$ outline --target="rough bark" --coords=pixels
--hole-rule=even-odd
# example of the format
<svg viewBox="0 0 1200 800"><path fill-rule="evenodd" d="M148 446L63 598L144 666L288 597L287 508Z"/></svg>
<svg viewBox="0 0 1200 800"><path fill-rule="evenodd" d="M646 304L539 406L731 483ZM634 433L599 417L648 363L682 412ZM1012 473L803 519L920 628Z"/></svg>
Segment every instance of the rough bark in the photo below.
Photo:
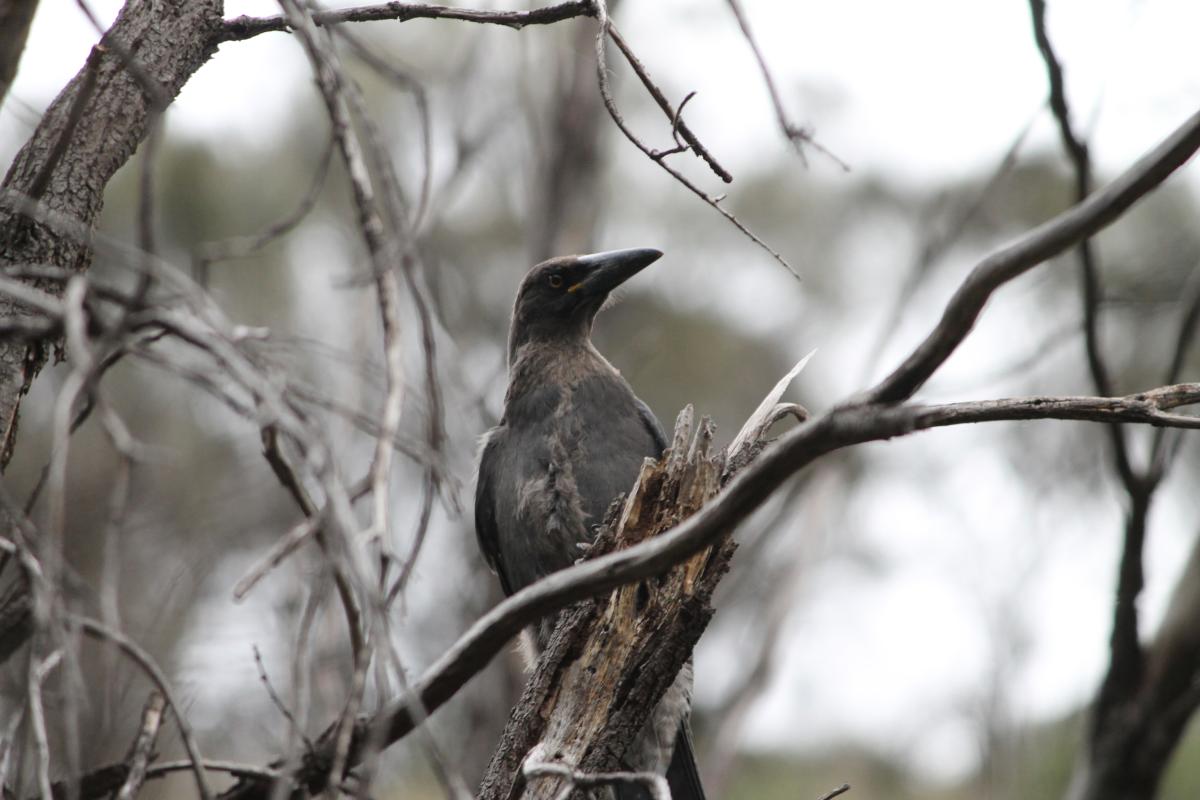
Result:
<svg viewBox="0 0 1200 800"><path fill-rule="evenodd" d="M91 250L79 231L90 231L101 211L105 186L147 136L154 106L170 100L213 53L222 27L223 0L130 0L87 60L86 64L52 103L27 143L17 154L4 180L0 206L0 267L16 264L54 265L82 272L91 264ZM15 440L20 403L49 355L42 343L16 337L0 338L0 470L8 464ZM30 634L29 599L19 582L0 600L0 662L12 654ZM25 316L20 304L6 296L0 298L0 318ZM53 224L47 216L71 221L71 225ZM36 213L24 213L36 202ZM40 287L53 292L55 285Z"/></svg>
<svg viewBox="0 0 1200 800"><path fill-rule="evenodd" d="M2 104L16 76L19 62L27 40L29 30L38 4L38 0L0 0L0 104Z"/></svg>
<svg viewBox="0 0 1200 800"><path fill-rule="evenodd" d="M520 768L534 746L543 756L587 774L619 770L630 743L635 742L655 707L688 659L713 613L709 599L726 570L735 545L727 538L655 578L618 588L609 595L581 603L561 615L553 637L510 720L481 787L480 800L501 800L508 797L553 798L564 789L561 779L543 777L526 784ZM724 453L710 453L712 425L705 419L694 434L690 407L679 417L672 446L659 462L647 462L633 491L620 508L614 508L589 558L626 547L667 531L692 514L717 493L725 465Z"/></svg>
<svg viewBox="0 0 1200 800"><path fill-rule="evenodd" d="M4 180L6 195L0 210L0 264L50 264L81 272L90 265L91 248L61 227L32 220L19 209L13 193L39 203L44 210L63 215L89 231L100 213L105 187L118 169L127 162L146 135L154 100L142 81L150 81L158 94L173 99L190 76L213 54L222 19L222 0L131 0L91 54L83 68L51 104L29 141L18 153ZM42 347L13 338L0 339L0 465L7 464L14 440L20 401L47 357ZM0 298L0 316L20 315L20 307L9 298ZM134 70L127 67L127 58L136 63Z"/></svg>

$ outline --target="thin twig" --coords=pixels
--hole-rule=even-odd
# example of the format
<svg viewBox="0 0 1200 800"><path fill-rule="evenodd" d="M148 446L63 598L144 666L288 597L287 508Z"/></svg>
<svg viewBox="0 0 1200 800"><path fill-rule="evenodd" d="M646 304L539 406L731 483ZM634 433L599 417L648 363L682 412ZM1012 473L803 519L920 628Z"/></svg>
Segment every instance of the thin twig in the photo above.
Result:
<svg viewBox="0 0 1200 800"><path fill-rule="evenodd" d="M1144 586L1144 551L1149 511L1156 486L1147 474L1133 467L1126 431L1114 423L1108 427L1115 470L1129 499L1130 505L1124 529L1109 645L1110 661L1099 691L1090 725L1089 737L1094 748L1101 732L1108 728L1110 715L1139 689L1144 653L1140 639L1138 598ZM1046 28L1044 0L1029 0L1034 36L1046 70L1049 87L1049 104L1058 127L1062 144L1073 169L1076 201L1083 202L1091 192L1093 179L1089 149L1072 125L1062 66L1055 53ZM1090 237L1083 237L1076 246L1081 281L1086 358L1093 386L1098 394L1112 394L1113 381L1100 344L1099 315L1103 293L1097 260Z"/></svg>
<svg viewBox="0 0 1200 800"><path fill-rule="evenodd" d="M152 691L143 710L141 725L127 761L128 773L114 800L134 800L140 790L146 776L146 772L161 722L165 703L164 695Z"/></svg>
<svg viewBox="0 0 1200 800"><path fill-rule="evenodd" d="M673 132L682 137L688 148L708 164L711 169L724 183L733 182L733 177L712 155L682 118L683 107L696 93L691 91L678 106L674 109L664 93L652 79L648 71L625 41L614 24L609 20L609 34L645 88L666 116L671 120Z"/></svg>
<svg viewBox="0 0 1200 800"><path fill-rule="evenodd" d="M198 284L207 285L207 272L214 262L248 257L269 244L294 230L314 209L322 191L333 159L334 142L331 136L322 152L318 165L302 200L293 212L257 234L202 244L194 260L193 268Z"/></svg>
<svg viewBox="0 0 1200 800"><path fill-rule="evenodd" d="M821 796L818 800L831 800L849 791L851 788L850 784L845 783L840 786L833 789Z"/></svg>
<svg viewBox="0 0 1200 800"><path fill-rule="evenodd" d="M42 685L48 674L62 662L62 650L55 650L43 659L36 657L31 651L27 673L28 711L35 742L37 761L37 774L39 789L44 797L49 797L51 789L50 776L50 749L44 707L42 701Z"/></svg>
<svg viewBox="0 0 1200 800"><path fill-rule="evenodd" d="M597 0L596 5L599 24L595 45L598 82L604 104L610 116L626 138L652 161L657 164L672 177L724 217L753 242L768 253L799 281L800 276L787 260L752 231L733 214L720 205L722 198L712 196L667 163L666 159L658 156L658 152L645 144L633 133L617 107L610 85L606 53L606 38L611 29L604 0Z"/></svg>
<svg viewBox="0 0 1200 800"><path fill-rule="evenodd" d="M198 791L203 800L212 800L213 795L202 765L204 761L192 730L165 675L146 651L122 633L112 629L98 621L70 613L68 619L90 637L115 645L142 669L166 699L174 714L184 748L190 760Z"/></svg>
<svg viewBox="0 0 1200 800"><path fill-rule="evenodd" d="M276 692L270 680L257 645L253 645L252 650L259 677L272 703L280 712L291 727L299 733L309 751L314 749L313 744L304 733L303 729L293 714Z"/></svg>
<svg viewBox="0 0 1200 800"><path fill-rule="evenodd" d="M813 130L807 126L800 126L792 122L785 111L783 101L766 60L750 28L748 19L738 0L726 0L742 32L753 53L762 73L781 131L804 163L808 164L802 147L809 145L827 157L844 171L850 172L849 165L815 140Z"/></svg>

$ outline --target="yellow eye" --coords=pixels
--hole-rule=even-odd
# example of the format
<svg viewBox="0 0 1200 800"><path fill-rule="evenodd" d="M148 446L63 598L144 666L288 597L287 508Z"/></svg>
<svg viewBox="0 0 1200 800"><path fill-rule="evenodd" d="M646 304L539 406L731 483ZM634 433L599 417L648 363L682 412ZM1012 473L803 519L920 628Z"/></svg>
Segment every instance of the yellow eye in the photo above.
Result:
<svg viewBox="0 0 1200 800"><path fill-rule="evenodd" d="M560 288L563 284L563 278L559 274L554 274L549 277L549 283L552 288Z"/></svg>

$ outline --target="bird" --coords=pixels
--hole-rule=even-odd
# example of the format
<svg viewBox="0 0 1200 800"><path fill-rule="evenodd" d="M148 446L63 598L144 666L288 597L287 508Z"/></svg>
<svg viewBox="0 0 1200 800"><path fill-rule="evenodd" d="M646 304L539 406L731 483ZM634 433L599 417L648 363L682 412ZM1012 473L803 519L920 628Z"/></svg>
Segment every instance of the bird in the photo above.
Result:
<svg viewBox="0 0 1200 800"><path fill-rule="evenodd" d="M657 249L639 248L553 258L531 267L518 288L508 335L508 382L501 421L484 436L478 467L474 522L480 550L508 596L551 573L571 566L585 554L612 500L632 487L645 458L659 458L669 443L655 415L590 341L593 324L612 291L664 255ZM693 752L688 720L692 677L690 662L660 703L640 737L627 751L628 769L665 773L674 800L705 800ZM616 800L641 800L650 794L639 784L614 785ZM544 619L531 631L537 649L545 648L556 620Z"/></svg>

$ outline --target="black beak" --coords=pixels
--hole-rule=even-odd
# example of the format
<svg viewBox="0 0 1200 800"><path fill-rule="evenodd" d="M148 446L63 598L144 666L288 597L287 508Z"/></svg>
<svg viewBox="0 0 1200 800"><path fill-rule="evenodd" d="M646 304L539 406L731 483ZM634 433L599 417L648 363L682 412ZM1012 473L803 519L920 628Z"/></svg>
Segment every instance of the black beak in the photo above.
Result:
<svg viewBox="0 0 1200 800"><path fill-rule="evenodd" d="M649 247L610 251L577 257L577 263L586 267L586 277L579 283L569 288L570 293L578 293L583 298L603 298L614 289L652 263L662 257L663 252Z"/></svg>

